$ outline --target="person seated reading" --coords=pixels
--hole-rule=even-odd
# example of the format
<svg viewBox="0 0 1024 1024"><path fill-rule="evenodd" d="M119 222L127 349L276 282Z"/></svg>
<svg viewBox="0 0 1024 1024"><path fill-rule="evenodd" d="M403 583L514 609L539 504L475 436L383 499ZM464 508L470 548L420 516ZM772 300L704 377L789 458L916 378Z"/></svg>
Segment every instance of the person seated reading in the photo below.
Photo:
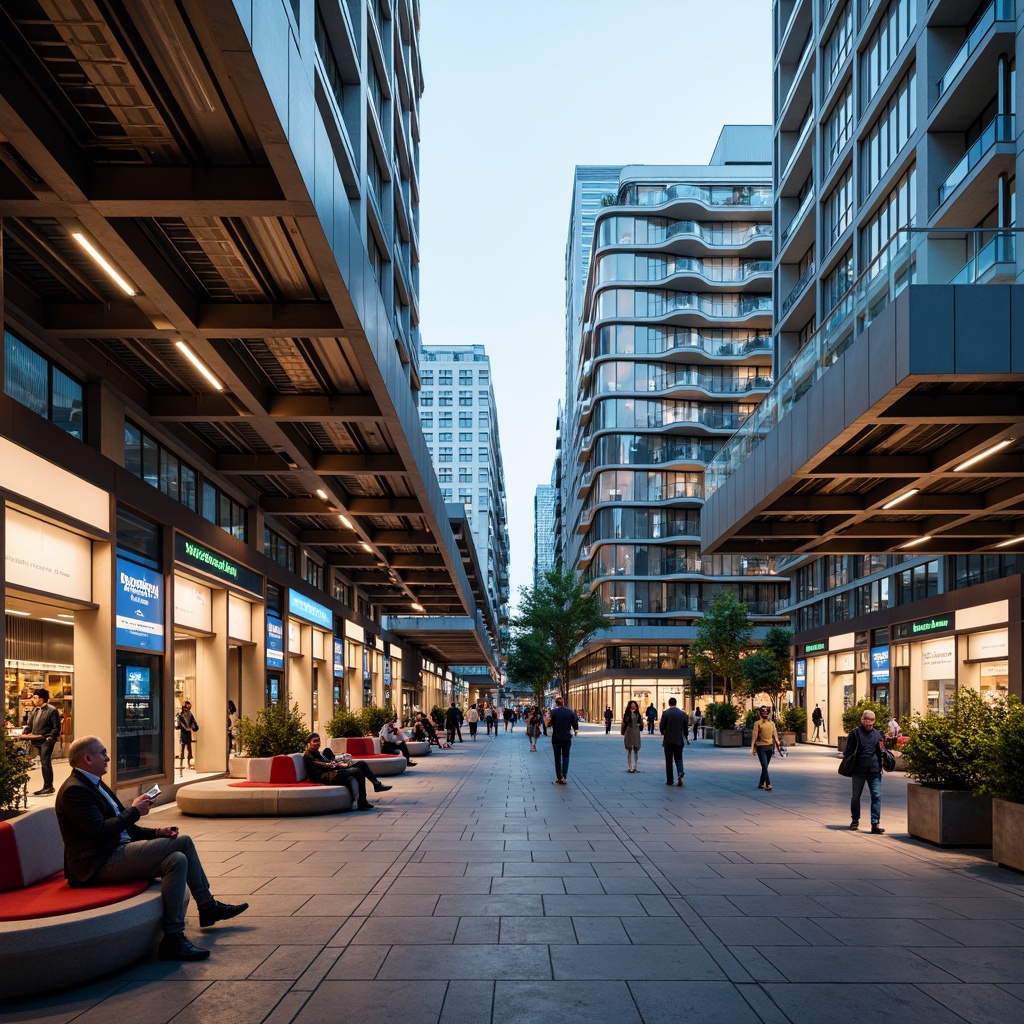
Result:
<svg viewBox="0 0 1024 1024"><path fill-rule="evenodd" d="M381 753L389 754L401 752L406 759L408 766L415 766L415 762L411 760L406 738L404 734L397 726L397 714L390 721L386 722L380 731Z"/></svg>
<svg viewBox="0 0 1024 1024"><path fill-rule="evenodd" d="M348 785L351 790L354 783L353 797L357 799L357 810L368 810L374 806L368 802L366 795L366 785L369 781L375 792L384 792L392 788L379 780L363 761L338 761L330 748L321 749L321 736L313 732L308 738L308 748L302 755L307 775L312 781L327 785Z"/></svg>

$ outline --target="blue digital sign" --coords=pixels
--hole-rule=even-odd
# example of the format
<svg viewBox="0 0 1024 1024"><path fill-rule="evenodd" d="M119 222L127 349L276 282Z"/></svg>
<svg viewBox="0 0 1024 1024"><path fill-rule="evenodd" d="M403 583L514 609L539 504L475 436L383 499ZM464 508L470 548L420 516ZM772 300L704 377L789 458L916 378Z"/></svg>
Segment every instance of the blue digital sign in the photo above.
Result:
<svg viewBox="0 0 1024 1024"><path fill-rule="evenodd" d="M343 638L335 636L333 639L333 672L335 676L342 676L344 673L344 642Z"/></svg>
<svg viewBox="0 0 1024 1024"><path fill-rule="evenodd" d="M798 689L806 687L806 659L797 659L795 663L795 685Z"/></svg>
<svg viewBox="0 0 1024 1024"><path fill-rule="evenodd" d="M886 684L890 682L890 655L889 646L871 648L871 681L875 684Z"/></svg>
<svg viewBox="0 0 1024 1024"><path fill-rule="evenodd" d="M148 667L136 666L127 666L125 672L126 696L146 698L150 697L150 671Z"/></svg>
<svg viewBox="0 0 1024 1024"><path fill-rule="evenodd" d="M162 654L164 650L164 604L165 582L162 574L142 567L119 557L116 562L117 575L115 608L116 622L116 634L115 643L119 646L145 650Z"/></svg>
<svg viewBox="0 0 1024 1024"><path fill-rule="evenodd" d="M266 661L268 668L284 668L284 635L283 624L280 618L268 613L267 618L266 653Z"/></svg>
<svg viewBox="0 0 1024 1024"><path fill-rule="evenodd" d="M306 597L292 589L288 592L290 614L294 615L318 625L328 630L333 630L333 615L328 608Z"/></svg>

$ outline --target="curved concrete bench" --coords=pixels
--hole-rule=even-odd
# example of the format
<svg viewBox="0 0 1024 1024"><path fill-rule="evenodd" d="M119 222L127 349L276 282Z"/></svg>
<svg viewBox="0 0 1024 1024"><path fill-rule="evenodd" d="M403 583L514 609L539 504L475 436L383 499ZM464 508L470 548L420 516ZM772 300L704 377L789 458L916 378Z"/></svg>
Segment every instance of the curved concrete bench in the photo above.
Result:
<svg viewBox="0 0 1024 1024"><path fill-rule="evenodd" d="M0 887L0 929L4 935L0 951L0 999L12 999L82 983L127 966L145 954L159 935L163 908L160 887L152 883L70 889L62 874L63 844L53 807L44 807L0 824ZM57 967L40 969L40 963Z"/></svg>
<svg viewBox="0 0 1024 1024"><path fill-rule="evenodd" d="M329 748L337 754L347 752L354 760L364 760L377 777L399 775L406 771L408 763L402 754L381 754L379 737L365 737L349 738L332 738L329 742Z"/></svg>
<svg viewBox="0 0 1024 1024"><path fill-rule="evenodd" d="M220 778L191 784L180 788L176 795L178 808L186 815L217 817L277 817L334 813L350 809L354 801L349 787L344 785L322 785L308 780L301 754L292 754L266 758L251 758L248 763L246 780Z"/></svg>
<svg viewBox="0 0 1024 1024"><path fill-rule="evenodd" d="M431 754L431 744L427 741L421 741L409 740L407 744L411 757L416 758L427 756Z"/></svg>

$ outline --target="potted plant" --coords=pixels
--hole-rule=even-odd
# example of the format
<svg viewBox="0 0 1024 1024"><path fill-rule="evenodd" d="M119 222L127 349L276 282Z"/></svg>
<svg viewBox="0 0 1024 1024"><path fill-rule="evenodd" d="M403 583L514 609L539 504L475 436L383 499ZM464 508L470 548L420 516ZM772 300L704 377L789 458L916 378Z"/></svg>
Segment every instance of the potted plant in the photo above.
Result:
<svg viewBox="0 0 1024 1024"><path fill-rule="evenodd" d="M981 791L992 798L992 859L1000 864L1024 872L1024 706L1016 696L1012 696L1003 704L1003 714L986 752L985 768Z"/></svg>
<svg viewBox="0 0 1024 1024"><path fill-rule="evenodd" d="M379 707L375 705L368 705L361 710L360 715L364 736L370 735L377 736L384 725L392 719L395 713L391 707Z"/></svg>
<svg viewBox="0 0 1024 1024"><path fill-rule="evenodd" d="M232 758L232 771L237 774L240 770L243 778L247 771L249 759L273 757L277 755L302 752L306 747L309 728L304 720L297 702L290 707L280 702L258 710L255 722L247 716L240 718L237 724L236 735L244 756Z"/></svg>
<svg viewBox="0 0 1024 1024"><path fill-rule="evenodd" d="M760 717L758 708L751 708L745 713L742 734L742 745L746 747L751 744L753 737L753 729L756 722Z"/></svg>
<svg viewBox="0 0 1024 1024"><path fill-rule="evenodd" d="M708 705L706 713L709 722L714 730L714 745L718 747L740 747L742 735L741 730L735 728L741 710L731 702L715 702Z"/></svg>
<svg viewBox="0 0 1024 1024"><path fill-rule="evenodd" d="M837 746L840 754L845 753L846 739L849 731L858 726L865 710L871 710L875 715L877 728L884 732L891 713L887 705L865 698L848 708L844 710L842 717L843 734L837 738Z"/></svg>
<svg viewBox="0 0 1024 1024"><path fill-rule="evenodd" d="M997 735L1003 715L998 707L988 703L973 689L961 689L952 699L945 715L915 716L901 749L903 765L911 781L907 789L908 832L913 836L940 846L989 846L992 842L992 799L976 792L983 779L989 746Z"/></svg>
<svg viewBox="0 0 1024 1024"><path fill-rule="evenodd" d="M806 711L801 707L795 705L786 708L781 711L778 717L782 742L788 746L796 744L799 734L805 733L807 718Z"/></svg>
<svg viewBox="0 0 1024 1024"><path fill-rule="evenodd" d="M18 741L5 736L3 740L3 747L0 751L0 819L11 817L20 813L27 805L27 785L30 773L28 761Z"/></svg>
<svg viewBox="0 0 1024 1024"><path fill-rule="evenodd" d="M365 732L361 716L345 709L339 709L326 725L327 738L358 738L363 736Z"/></svg>

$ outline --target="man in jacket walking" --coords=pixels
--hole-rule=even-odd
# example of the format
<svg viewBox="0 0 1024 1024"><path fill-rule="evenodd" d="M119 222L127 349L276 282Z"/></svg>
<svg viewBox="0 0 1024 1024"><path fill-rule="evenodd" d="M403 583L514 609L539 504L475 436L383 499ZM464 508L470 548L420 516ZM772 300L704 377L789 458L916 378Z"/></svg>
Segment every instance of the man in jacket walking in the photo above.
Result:
<svg viewBox="0 0 1024 1024"><path fill-rule="evenodd" d="M27 732L23 733L22 738L31 742L39 753L43 784L41 790L35 791L33 795L46 795L55 793L52 763L52 752L61 730L61 718L59 713L49 702L50 695L48 690L42 687L34 690L32 698L33 709L29 719Z"/></svg>
<svg viewBox="0 0 1024 1024"><path fill-rule="evenodd" d="M563 697L555 697L555 706L545 715L545 723L550 729L556 776L555 784L566 785L572 736L578 735L579 721L575 712L564 706Z"/></svg>
<svg viewBox="0 0 1024 1024"><path fill-rule="evenodd" d="M875 726L876 716L871 710L864 710L860 725L850 731L847 738L846 752L854 751L854 774L852 778L851 818L850 830L857 830L859 826L861 799L865 783L870 789L871 834L884 834L884 830L880 825L881 793L881 750L884 745L884 736Z"/></svg>
<svg viewBox="0 0 1024 1024"><path fill-rule="evenodd" d="M662 734L667 778L666 785L673 785L673 763L677 774L676 786L682 787L685 773L683 765L683 750L689 726L688 716L679 708L675 697L670 697L668 701L669 706L662 714L658 728Z"/></svg>

